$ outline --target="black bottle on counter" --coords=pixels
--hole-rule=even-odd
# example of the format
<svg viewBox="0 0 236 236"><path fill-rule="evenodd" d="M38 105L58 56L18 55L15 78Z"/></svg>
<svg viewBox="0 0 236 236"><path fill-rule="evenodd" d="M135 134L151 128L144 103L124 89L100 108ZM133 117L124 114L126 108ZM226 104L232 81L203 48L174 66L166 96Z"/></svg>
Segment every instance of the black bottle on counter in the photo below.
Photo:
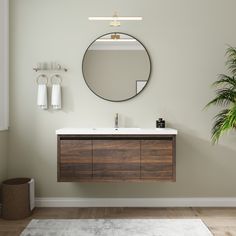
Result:
<svg viewBox="0 0 236 236"><path fill-rule="evenodd" d="M156 128L165 128L165 120L164 120L161 118L159 118L156 122Z"/></svg>

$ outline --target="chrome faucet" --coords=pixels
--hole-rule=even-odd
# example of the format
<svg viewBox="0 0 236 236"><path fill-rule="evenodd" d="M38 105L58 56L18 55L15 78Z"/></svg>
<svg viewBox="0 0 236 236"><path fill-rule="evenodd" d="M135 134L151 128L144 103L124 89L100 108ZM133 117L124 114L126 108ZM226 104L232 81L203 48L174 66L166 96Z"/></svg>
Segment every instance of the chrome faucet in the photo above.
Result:
<svg viewBox="0 0 236 236"><path fill-rule="evenodd" d="M115 128L118 129L119 125L119 118L118 113L116 113L115 120Z"/></svg>

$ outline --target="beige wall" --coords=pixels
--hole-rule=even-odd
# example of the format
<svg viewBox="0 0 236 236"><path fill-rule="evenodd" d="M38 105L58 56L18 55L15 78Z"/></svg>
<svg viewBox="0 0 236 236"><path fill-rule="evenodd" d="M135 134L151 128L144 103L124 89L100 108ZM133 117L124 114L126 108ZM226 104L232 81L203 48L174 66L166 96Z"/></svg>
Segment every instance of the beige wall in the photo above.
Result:
<svg viewBox="0 0 236 236"><path fill-rule="evenodd" d="M1 181L5 179L7 176L7 147L8 149L7 140L8 142L7 136L7 132L5 131L0 131L0 184L1 182Z"/></svg>
<svg viewBox="0 0 236 236"><path fill-rule="evenodd" d="M3 14L4 8L4 4L3 0L0 0L0 108L0 128L3 128L4 124L5 123L1 120L5 118L6 117L2 114L5 110L2 108L5 106L4 99L5 98L3 94L5 92L4 89L5 89L3 81L4 69L4 52L4 41L2 35L2 33L4 29L4 24L3 20L4 18ZM5 131L0 131L0 182L7 177L7 132Z"/></svg>
<svg viewBox="0 0 236 236"><path fill-rule="evenodd" d="M219 109L213 108L203 112L203 107L213 95L210 85L216 78L217 74L224 72L225 51L227 43L236 47L235 14L236 0L148 0L144 1L130 0L104 0L98 1L86 0L11 0L11 86L10 123L9 176L30 176L36 179L37 196L46 197L142 197L219 196L236 197L235 183L236 175L236 133L232 132L216 146L212 146L209 140L212 118ZM123 126L155 127L155 120L159 117L165 117L168 126L179 129L177 140L177 183L120 183L100 184L56 183L56 139L55 130L64 127L110 127L114 125L114 115L117 112L121 114ZM91 22L87 20L88 16L112 14L115 9L122 15L141 15L145 19L141 22L124 22L118 30L136 36L149 50L152 61L152 74L150 82L144 92L134 99L123 103L112 103L99 99L87 87L83 79L81 67L83 55L88 45L100 35L115 30L109 27L107 22ZM63 111L40 111L36 105L36 74L31 68L38 62L56 60L70 69L63 77Z"/></svg>

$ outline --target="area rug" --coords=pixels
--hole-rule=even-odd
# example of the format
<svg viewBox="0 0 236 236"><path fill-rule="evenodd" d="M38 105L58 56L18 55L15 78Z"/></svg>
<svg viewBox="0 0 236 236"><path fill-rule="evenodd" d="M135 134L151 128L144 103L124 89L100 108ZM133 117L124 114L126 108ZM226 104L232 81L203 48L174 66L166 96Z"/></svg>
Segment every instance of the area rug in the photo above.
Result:
<svg viewBox="0 0 236 236"><path fill-rule="evenodd" d="M212 236L209 230L200 219L84 219L68 220L49 219L45 220L32 220L27 227L22 233L21 236Z"/></svg>

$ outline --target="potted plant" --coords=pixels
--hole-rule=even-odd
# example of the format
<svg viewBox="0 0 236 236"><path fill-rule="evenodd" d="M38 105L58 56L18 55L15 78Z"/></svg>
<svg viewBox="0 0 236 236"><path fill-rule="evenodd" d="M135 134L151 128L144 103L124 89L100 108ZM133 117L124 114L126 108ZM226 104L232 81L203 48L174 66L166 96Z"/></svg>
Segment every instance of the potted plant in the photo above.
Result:
<svg viewBox="0 0 236 236"><path fill-rule="evenodd" d="M207 107L214 105L218 105L222 107L222 110L214 117L214 121L212 129L212 143L216 143L222 135L228 131L236 128L236 48L232 47L229 47L226 52L227 59L226 64L228 72L229 70L229 75L224 74L220 74L217 81L211 85L216 88L216 94L215 98L210 101L206 106Z"/></svg>

